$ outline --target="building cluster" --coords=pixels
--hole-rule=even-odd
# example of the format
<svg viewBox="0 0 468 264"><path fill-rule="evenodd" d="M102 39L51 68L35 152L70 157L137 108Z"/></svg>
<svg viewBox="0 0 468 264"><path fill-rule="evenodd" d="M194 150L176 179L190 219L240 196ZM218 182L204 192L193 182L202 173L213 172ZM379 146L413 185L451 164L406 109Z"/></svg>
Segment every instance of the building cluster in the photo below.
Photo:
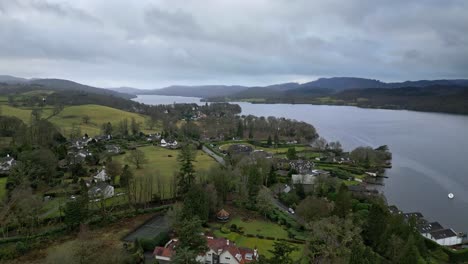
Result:
<svg viewBox="0 0 468 264"><path fill-rule="evenodd" d="M422 236L435 242L443 246L453 246L458 245L463 243L464 234L455 232L452 228L444 228L440 223L436 222L430 222L424 219L423 215L419 212L404 213L395 206L389 206L389 209L392 214L402 215L406 221L414 220L418 229Z"/></svg>
<svg viewBox="0 0 468 264"><path fill-rule="evenodd" d="M9 174L10 171L12 167L16 164L16 160L8 154L6 155L8 156L1 158L0 159L0 174Z"/></svg>
<svg viewBox="0 0 468 264"><path fill-rule="evenodd" d="M259 257L257 249L254 249L239 247L228 239L224 238L216 238L212 236L205 236L207 243L208 250L199 254L196 259L199 263L210 264L243 264L255 262ZM156 247L154 250L153 255L158 263L163 264L171 263L177 249L179 243L179 239L172 239L163 247Z"/></svg>

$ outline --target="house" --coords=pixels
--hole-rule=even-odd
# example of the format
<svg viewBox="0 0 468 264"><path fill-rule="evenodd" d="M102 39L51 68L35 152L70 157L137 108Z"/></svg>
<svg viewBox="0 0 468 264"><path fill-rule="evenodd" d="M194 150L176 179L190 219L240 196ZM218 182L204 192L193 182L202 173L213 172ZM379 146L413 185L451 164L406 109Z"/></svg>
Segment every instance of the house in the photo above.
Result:
<svg viewBox="0 0 468 264"><path fill-rule="evenodd" d="M105 146L107 153L114 154L119 154L121 153L121 149L120 146L114 145L107 145Z"/></svg>
<svg viewBox="0 0 468 264"><path fill-rule="evenodd" d="M161 147L170 148L177 148L178 146L178 142L175 140L169 140L161 139L160 144Z"/></svg>
<svg viewBox="0 0 468 264"><path fill-rule="evenodd" d="M102 198L106 199L114 196L114 187L109 184L105 182L98 182L89 188L88 193L90 199L98 199Z"/></svg>
<svg viewBox="0 0 468 264"><path fill-rule="evenodd" d="M226 211L223 209L222 209L217 213L217 217L218 221L222 222L226 222L229 221L230 214Z"/></svg>
<svg viewBox="0 0 468 264"><path fill-rule="evenodd" d="M396 214L402 214L402 210L401 212L395 205L390 205L392 206L388 206L388 208L390 212L390 213L395 215Z"/></svg>
<svg viewBox="0 0 468 264"><path fill-rule="evenodd" d="M292 174L292 183L295 184L300 184L304 185L304 187L308 186L312 186L314 183L316 178L320 176L327 176L331 175L327 171L314 169L315 170L311 170L310 173L302 174Z"/></svg>
<svg viewBox="0 0 468 264"><path fill-rule="evenodd" d="M428 238L443 246L452 246L457 245L462 243L463 239L463 237L462 237L456 233L453 229L444 229L435 231L429 233Z"/></svg>
<svg viewBox="0 0 468 264"><path fill-rule="evenodd" d="M224 238L215 238L210 236L206 236L208 251L204 253L199 254L196 259L199 263L208 264L243 264L255 262L258 258L258 253L256 249L244 248L236 246L235 244ZM161 264L171 263L171 260L175 253L179 239L172 239L163 247L156 247L153 252L155 259Z"/></svg>
<svg viewBox="0 0 468 264"><path fill-rule="evenodd" d="M93 180L97 182L104 182L110 180L110 178L107 173L104 167L103 166L103 170L102 168L94 177L93 175Z"/></svg>
<svg viewBox="0 0 468 264"><path fill-rule="evenodd" d="M299 174L307 174L312 172L315 165L312 161L304 160L291 160L289 163L290 169L294 170Z"/></svg>
<svg viewBox="0 0 468 264"><path fill-rule="evenodd" d="M11 168L16 164L16 160L8 154L7 155L7 156L3 158L0 159L0 174L8 174Z"/></svg>
<svg viewBox="0 0 468 264"><path fill-rule="evenodd" d="M72 147L75 147L77 149L84 149L89 143L93 141L93 138L84 136L85 137L76 140L72 142Z"/></svg>
<svg viewBox="0 0 468 264"><path fill-rule="evenodd" d="M431 239L431 237L430 233L444 229L442 225L440 223L436 222L431 222L433 223L427 223L420 225L417 226L418 230L421 234L423 236L427 238Z"/></svg>

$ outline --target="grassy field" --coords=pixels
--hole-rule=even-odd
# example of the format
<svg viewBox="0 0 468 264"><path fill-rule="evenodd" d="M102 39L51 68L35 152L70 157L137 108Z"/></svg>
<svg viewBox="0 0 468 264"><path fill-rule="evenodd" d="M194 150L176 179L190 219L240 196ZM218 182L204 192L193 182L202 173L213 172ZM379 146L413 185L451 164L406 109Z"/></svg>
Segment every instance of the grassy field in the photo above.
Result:
<svg viewBox="0 0 468 264"><path fill-rule="evenodd" d="M64 108L58 115L51 117L52 113L52 107L45 107L42 114L42 118L47 118L62 131L63 135L67 136L74 123L81 128L81 132L93 136L100 134L102 124L104 123L111 122L115 127L122 119L128 119L129 124L132 117L139 123L143 132L149 133L159 131L158 127L154 130L150 130L146 129L146 116L109 107L97 105L82 105L78 106L69 106ZM31 108L22 108L9 106L4 104L5 105L0 105L1 109L2 115L19 117L24 123L29 123L32 110ZM88 125L83 123L83 117L88 115L90 118Z"/></svg>
<svg viewBox="0 0 468 264"><path fill-rule="evenodd" d="M240 144L244 145L248 145L252 147L256 150L261 150L274 154L285 153L287 152L289 147L269 148L255 146L251 144L243 142L243 143L234 142L232 143L227 143L220 146L219 147L220 150L226 150L232 145ZM303 146L295 146L296 151L298 152L303 151L307 149L307 147Z"/></svg>
<svg viewBox="0 0 468 264"><path fill-rule="evenodd" d="M100 134L102 124L104 123L111 122L115 128L120 120L128 119L129 125L131 118L135 118L136 122L141 124L140 126L144 132L155 132L151 131L145 130L145 121L147 117L143 115L132 113L109 107L97 105L81 105L79 106L71 106L67 107L57 115L49 119L58 127L63 129L63 133L66 137L68 131L72 128L73 124L76 124L80 126L82 133L86 133L91 136ZM88 124L84 124L82 118L89 115L90 119Z"/></svg>
<svg viewBox="0 0 468 264"><path fill-rule="evenodd" d="M6 187L7 177L4 177L0 178L0 202L5 197L7 192L6 191Z"/></svg>
<svg viewBox="0 0 468 264"><path fill-rule="evenodd" d="M229 221L229 225L236 224L240 228L241 226L244 230L245 234L248 234L268 236L278 238L282 238L287 239L288 235L287 231L280 226L275 223L268 221L258 220L246 221L242 221L240 217L236 217Z"/></svg>
<svg viewBox="0 0 468 264"><path fill-rule="evenodd" d="M145 146L138 149L143 151L148 161L148 163L142 165L142 168L136 169L132 164L131 166L136 177L140 177L144 175L152 175L161 177L161 181L164 185L166 195L167 194L175 172L179 171L179 165L177 159L179 150L171 150L160 147L152 146ZM208 155L201 151L197 151L196 157L195 168L196 172L200 172L208 169L217 163ZM130 154L127 151L127 154L118 156L115 159L121 163L126 165L125 156ZM156 188L156 181L154 181L154 188Z"/></svg>
<svg viewBox="0 0 468 264"><path fill-rule="evenodd" d="M226 234L218 230L213 233L217 237L223 237L228 239L232 241L237 245L241 247L256 248L258 249L259 254L263 255L268 258L272 257L272 253L268 250L273 250L273 245L275 241L271 240L254 237L249 237L233 232ZM292 253L292 259L299 260L303 254L304 245L298 244L293 244L289 243L294 246L298 249ZM286 242L280 242L283 243L288 243Z"/></svg>

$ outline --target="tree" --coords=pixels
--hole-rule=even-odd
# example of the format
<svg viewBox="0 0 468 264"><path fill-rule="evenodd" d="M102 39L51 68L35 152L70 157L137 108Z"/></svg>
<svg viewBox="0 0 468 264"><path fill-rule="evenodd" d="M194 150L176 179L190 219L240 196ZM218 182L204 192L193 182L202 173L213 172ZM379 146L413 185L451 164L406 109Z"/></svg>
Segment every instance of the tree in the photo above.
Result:
<svg viewBox="0 0 468 264"><path fill-rule="evenodd" d="M274 248L273 250L269 250L273 255L273 257L268 261L271 263L291 264L294 263L294 262L291 256L290 256L292 252L296 251L297 249L296 247L284 242L274 242L273 246Z"/></svg>
<svg viewBox="0 0 468 264"><path fill-rule="evenodd" d="M332 206L329 202L324 199L318 198L311 196L309 196L302 200L296 208L296 213L307 222L313 221L322 218L329 216L332 210Z"/></svg>
<svg viewBox="0 0 468 264"><path fill-rule="evenodd" d="M271 147L272 145L272 140L271 135L269 135L267 141L267 146Z"/></svg>
<svg viewBox="0 0 468 264"><path fill-rule="evenodd" d="M174 256L171 261L171 263L178 264L199 264L200 262L196 260L198 253L188 248L178 248Z"/></svg>
<svg viewBox="0 0 468 264"><path fill-rule="evenodd" d="M273 165L271 165L270 170L268 174L267 181L265 185L268 187L269 187L277 182L277 176Z"/></svg>
<svg viewBox="0 0 468 264"><path fill-rule="evenodd" d="M253 124L249 124L248 131L248 135L249 139L253 139L254 137L254 131Z"/></svg>
<svg viewBox="0 0 468 264"><path fill-rule="evenodd" d="M339 154L340 153L343 151L341 143L338 141L334 141L336 142L330 142L329 145L330 150L334 151L334 152Z"/></svg>
<svg viewBox="0 0 468 264"><path fill-rule="evenodd" d="M311 263L348 263L351 256L351 250L353 246L362 244L362 240L360 234L360 229L357 225L353 223L352 219L342 219L335 216L324 218L317 221L313 221L306 225L307 230L310 230L309 237L306 246L306 253Z"/></svg>
<svg viewBox="0 0 468 264"><path fill-rule="evenodd" d="M177 191L178 195L185 195L189 190L192 184L195 180L195 171L193 163L195 160L195 153L192 146L189 144L185 144L187 145L183 146L178 156L178 161L180 165L180 169L178 175L178 183L177 185L178 189Z"/></svg>
<svg viewBox="0 0 468 264"><path fill-rule="evenodd" d="M292 147L288 148L288 150L286 156L289 160L293 160L297 159L297 155L295 147Z"/></svg>
<svg viewBox="0 0 468 264"><path fill-rule="evenodd" d="M272 198L270 192L268 188L262 188L259 192L256 198L256 206L259 212L266 218L267 214L273 210Z"/></svg>
<svg viewBox="0 0 468 264"><path fill-rule="evenodd" d="M131 180L133 180L133 174L129 166L127 165L125 165L122 171L120 178L120 182L119 182L121 187L128 187Z"/></svg>
<svg viewBox="0 0 468 264"><path fill-rule="evenodd" d="M106 171L107 173L110 177L112 182L115 183L115 178L122 173L122 168L121 164L117 161L110 159L107 161L106 162Z"/></svg>
<svg viewBox="0 0 468 264"><path fill-rule="evenodd" d="M194 184L196 185L192 185L188 192L186 194L184 201L183 214L187 217L191 217L196 216L204 223L208 222L210 208L209 207L209 203L207 194L205 190L198 184Z"/></svg>
<svg viewBox="0 0 468 264"><path fill-rule="evenodd" d="M148 161L144 152L138 149L133 149L135 150L131 150L127 156L125 157L125 161L130 163L136 166L137 169L140 169L142 164L146 164Z"/></svg>
<svg viewBox="0 0 468 264"><path fill-rule="evenodd" d="M239 119L237 127L236 136L240 139L242 139L244 135L244 128L242 120Z"/></svg>
<svg viewBox="0 0 468 264"><path fill-rule="evenodd" d="M131 123L130 128L133 136L138 135L138 134L140 131L140 124L136 122L135 116L131 118Z"/></svg>
<svg viewBox="0 0 468 264"><path fill-rule="evenodd" d="M351 200L352 198L347 186L343 183L340 187L338 192L337 195L335 203L334 214L342 218L346 217L349 213L352 207Z"/></svg>
<svg viewBox="0 0 468 264"><path fill-rule="evenodd" d="M313 148L320 151L326 150L327 142L323 137L319 137L313 141L311 145L312 147Z"/></svg>
<svg viewBox="0 0 468 264"><path fill-rule="evenodd" d="M179 238L181 248L188 248L192 250L196 250L198 252L205 252L207 248L206 245L206 240L203 234L202 221L195 216L188 219L184 219L176 225L175 230Z"/></svg>
<svg viewBox="0 0 468 264"><path fill-rule="evenodd" d="M89 123L91 119L89 115L84 115L82 118L82 122L85 124L89 124Z"/></svg>
<svg viewBox="0 0 468 264"><path fill-rule="evenodd" d="M105 123L103 123L101 129L102 133L105 135L111 135L113 131L113 128L111 123L109 122Z"/></svg>
<svg viewBox="0 0 468 264"><path fill-rule="evenodd" d="M278 147L279 143L280 143L279 138L278 132L276 132L274 136L274 141L275 147Z"/></svg>
<svg viewBox="0 0 468 264"><path fill-rule="evenodd" d="M129 133L128 128L128 120L126 119L124 119L120 121L118 125L118 131L120 135L126 137L124 136L128 136Z"/></svg>

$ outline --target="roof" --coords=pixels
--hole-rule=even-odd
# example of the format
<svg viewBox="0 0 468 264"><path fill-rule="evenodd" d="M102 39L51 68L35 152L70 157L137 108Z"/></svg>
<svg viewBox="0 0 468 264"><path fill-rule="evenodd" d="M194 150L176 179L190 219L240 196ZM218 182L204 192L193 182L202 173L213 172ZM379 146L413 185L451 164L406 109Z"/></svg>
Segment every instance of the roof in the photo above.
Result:
<svg viewBox="0 0 468 264"><path fill-rule="evenodd" d="M313 184L316 178L316 175L308 174L293 174L292 176L292 180L293 184L300 184L309 185Z"/></svg>
<svg viewBox="0 0 468 264"><path fill-rule="evenodd" d="M433 238L437 240L451 237L455 237L458 235L451 229L443 229L441 230L435 231L430 233Z"/></svg>
<svg viewBox="0 0 468 264"><path fill-rule="evenodd" d="M249 248L241 248L236 246L235 244L224 238L216 238L207 236L207 246L217 254L222 254L227 252L235 258L236 258L237 262L241 264L249 263L254 261L256 257L256 251ZM154 256L162 258L170 258L174 255L176 246L179 240L176 239L172 239L163 247L155 247L153 254Z"/></svg>
<svg viewBox="0 0 468 264"><path fill-rule="evenodd" d="M418 229L420 233L430 233L436 231L438 231L444 229L442 225L440 223L436 222L431 222L433 223L429 223L423 224L418 226Z"/></svg>
<svg viewBox="0 0 468 264"><path fill-rule="evenodd" d="M408 219L412 217L415 217L417 219L422 219L423 217L422 213L418 212L412 212L408 213L405 213L403 214L404 218Z"/></svg>
<svg viewBox="0 0 468 264"><path fill-rule="evenodd" d="M229 217L230 215L226 210L222 209L217 213L217 217L226 218L224 217Z"/></svg>

